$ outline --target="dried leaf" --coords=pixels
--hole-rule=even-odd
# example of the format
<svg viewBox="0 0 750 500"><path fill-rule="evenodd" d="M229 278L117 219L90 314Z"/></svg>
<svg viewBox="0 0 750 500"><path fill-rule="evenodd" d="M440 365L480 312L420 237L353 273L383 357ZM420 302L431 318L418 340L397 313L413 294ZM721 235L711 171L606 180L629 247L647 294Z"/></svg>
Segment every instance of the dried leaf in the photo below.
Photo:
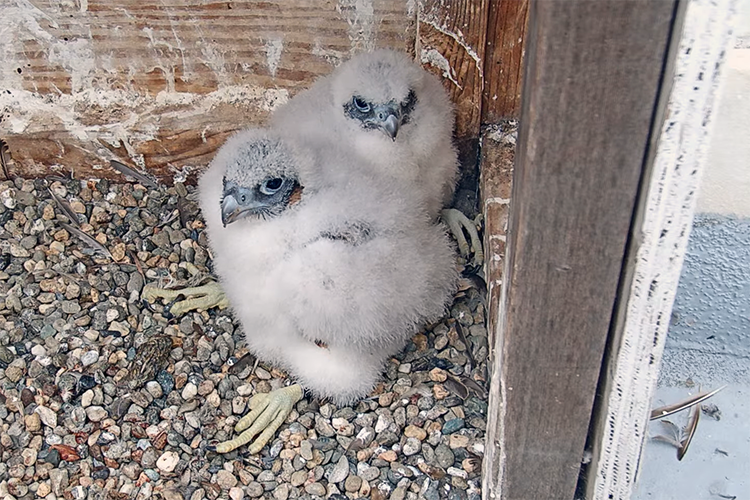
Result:
<svg viewBox="0 0 750 500"><path fill-rule="evenodd" d="M444 382L444 386L449 390L464 400L469 396L469 391L467 387L462 383L452 377L450 377Z"/></svg>
<svg viewBox="0 0 750 500"><path fill-rule="evenodd" d="M200 482L201 485L206 493L207 497L211 500L218 498L221 492L221 488L218 484L214 483L204 482Z"/></svg>
<svg viewBox="0 0 750 500"><path fill-rule="evenodd" d="M421 462L416 465L420 470L422 472L432 479L435 480L439 480L444 478L446 474L445 470L438 466L433 466L428 464L424 462Z"/></svg>
<svg viewBox="0 0 750 500"><path fill-rule="evenodd" d="M727 386L725 385L710 392L700 393L675 404L665 406L654 409L651 413L650 420L659 419L683 410L702 402L708 399L725 388Z"/></svg>
<svg viewBox="0 0 750 500"><path fill-rule="evenodd" d="M486 296L487 292L487 287L485 281L482 277L475 273L470 272L468 273L464 272L459 280L459 290L462 291L468 290L470 288L475 288L479 293L482 298Z"/></svg>
<svg viewBox="0 0 750 500"><path fill-rule="evenodd" d="M397 399L408 399L413 396L418 395L422 397L432 396L432 391L429 386L423 383L420 383L410 388Z"/></svg>
<svg viewBox="0 0 750 500"><path fill-rule="evenodd" d="M249 366L256 362L256 358L252 353L247 353L235 363L230 367L230 373L235 374L241 373L243 371Z"/></svg>
<svg viewBox="0 0 750 500"><path fill-rule="evenodd" d="M79 220L76 213L72 209L68 202L55 194L53 190L49 187L47 187L50 194L53 199L64 214L71 222L77 226L79 226Z"/></svg>
<svg viewBox="0 0 750 500"><path fill-rule="evenodd" d="M135 179L145 186L150 187L158 190L160 186L153 180L149 178L145 175L139 172L116 160L110 160L110 166L124 175L129 176Z"/></svg>
<svg viewBox="0 0 750 500"><path fill-rule="evenodd" d="M681 442L677 452L677 457L680 462L687 452L690 444L695 434L700 417L701 411L701 405L698 404L693 407L691 418L687 428L687 432L685 438Z"/></svg>
<svg viewBox="0 0 750 500"><path fill-rule="evenodd" d="M77 228L62 222L58 223L69 232L73 234L79 238L82 242L109 258L112 258L112 256L108 249L101 244L95 239L83 231Z"/></svg>
<svg viewBox="0 0 750 500"><path fill-rule="evenodd" d="M2 171L6 180L11 180L9 169L10 157L7 144L5 141L0 139L0 164L2 168Z"/></svg>
<svg viewBox="0 0 750 500"><path fill-rule="evenodd" d="M487 399L487 392L484 387L483 387L473 379L467 376L460 376L459 379L461 383L465 386L478 397L483 399Z"/></svg>
<svg viewBox="0 0 750 500"><path fill-rule="evenodd" d="M150 380L154 380L159 371L165 368L168 362L169 355L174 345L173 337L166 335L154 335L138 347L135 357L131 362L128 375L120 382L127 385L131 390L135 390Z"/></svg>
<svg viewBox="0 0 750 500"><path fill-rule="evenodd" d="M56 449L59 453L62 460L69 462L80 460L81 458L76 450L70 446L62 444L56 444L49 447Z"/></svg>

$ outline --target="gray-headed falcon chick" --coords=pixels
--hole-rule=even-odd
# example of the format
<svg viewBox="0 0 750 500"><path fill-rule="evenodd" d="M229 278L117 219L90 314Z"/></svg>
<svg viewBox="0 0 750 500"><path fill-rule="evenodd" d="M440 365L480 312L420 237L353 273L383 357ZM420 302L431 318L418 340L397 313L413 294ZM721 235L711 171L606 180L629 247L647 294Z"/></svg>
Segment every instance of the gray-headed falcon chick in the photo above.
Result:
<svg viewBox="0 0 750 500"><path fill-rule="evenodd" d="M332 176L350 176L352 170L373 169L377 174L397 181L406 186L411 196L420 196L430 217L436 219L440 214L456 236L462 255L469 256L469 246L462 233L462 225L470 235L475 264L480 264L483 259L481 244L473 223L457 210L441 210L451 202L458 173L457 151L453 143L454 111L448 95L438 78L426 71L403 53L390 50L377 50L357 55L276 110L271 119L275 128L298 137L314 149L333 144L351 149L358 160L326 174Z"/></svg>
<svg viewBox="0 0 750 500"><path fill-rule="evenodd" d="M226 452L262 433L249 450L257 453L274 433L303 392L300 386L340 404L348 404L371 392L388 357L398 352L421 325L440 319L452 299L457 283L455 256L443 227L430 220L419 205L396 186L363 176L351 176L348 182L330 183L325 175L323 165L344 168L349 164L347 153L334 148L311 151L284 140L276 133L264 130L248 130L235 135L222 147L199 183L201 206L214 258L214 268L236 319L242 324L250 350L258 357L288 371L299 384L253 398L250 415L238 424L239 431L256 421L241 439L217 445L217 450Z"/></svg>

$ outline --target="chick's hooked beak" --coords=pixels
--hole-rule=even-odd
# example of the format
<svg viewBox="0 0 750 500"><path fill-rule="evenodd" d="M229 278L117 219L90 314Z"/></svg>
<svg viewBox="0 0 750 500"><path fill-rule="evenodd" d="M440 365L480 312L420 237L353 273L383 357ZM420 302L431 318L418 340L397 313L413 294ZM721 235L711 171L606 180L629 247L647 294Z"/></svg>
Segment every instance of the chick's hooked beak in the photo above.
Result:
<svg viewBox="0 0 750 500"><path fill-rule="evenodd" d="M394 142L397 136L400 124L398 119L392 114L390 114L383 123L382 127L386 133Z"/></svg>
<svg viewBox="0 0 750 500"><path fill-rule="evenodd" d="M253 190L239 186L235 183L230 181L225 181L221 204L221 216L223 225L225 226L242 218L257 212L266 207L266 204L261 201L257 200Z"/></svg>
<svg viewBox="0 0 750 500"><path fill-rule="evenodd" d="M387 104L385 105L375 106L375 120L377 127L381 129L391 140L395 141L401 124L402 113L398 106Z"/></svg>

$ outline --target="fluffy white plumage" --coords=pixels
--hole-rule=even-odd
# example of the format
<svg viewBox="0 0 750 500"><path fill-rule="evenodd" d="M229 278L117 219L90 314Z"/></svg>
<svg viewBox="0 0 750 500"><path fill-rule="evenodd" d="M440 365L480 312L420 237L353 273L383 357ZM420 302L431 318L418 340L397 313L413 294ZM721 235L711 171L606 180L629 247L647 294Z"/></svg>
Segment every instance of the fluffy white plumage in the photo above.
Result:
<svg viewBox="0 0 750 500"><path fill-rule="evenodd" d="M343 404L365 396L376 383L386 359L397 352L422 324L440 319L451 299L457 280L453 249L442 227L433 223L412 197L395 184L379 182L367 176L349 175L346 181L332 183L325 173L328 168L345 170L351 165L350 154L335 147L308 149L267 130L248 130L235 135L221 148L199 183L201 205L214 258L214 267L236 316L243 326L250 349L262 359L287 369L305 388ZM273 210L259 210L256 215L235 218L224 226L221 208L236 208L244 193L272 192L280 178L290 187L289 197L276 199Z"/></svg>
<svg viewBox="0 0 750 500"><path fill-rule="evenodd" d="M335 167L344 171L333 171L328 174L333 177L340 175L349 176L352 169L373 168L377 174L397 180L410 189L409 195L422 197L429 216L436 219L441 208L450 202L454 191L458 169L457 152L452 141L454 114L451 102L439 79L423 69L405 54L389 50L378 50L357 55L334 70L330 75L321 78L312 86L275 111L272 120L274 127L299 138L313 148L336 146L351 148L357 161Z"/></svg>

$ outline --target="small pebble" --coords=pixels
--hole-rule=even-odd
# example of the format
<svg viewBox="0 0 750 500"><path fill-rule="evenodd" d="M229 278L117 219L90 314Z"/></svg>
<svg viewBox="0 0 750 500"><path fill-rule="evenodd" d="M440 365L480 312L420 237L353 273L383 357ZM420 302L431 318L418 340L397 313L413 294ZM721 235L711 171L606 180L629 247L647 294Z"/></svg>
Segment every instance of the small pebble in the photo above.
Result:
<svg viewBox="0 0 750 500"><path fill-rule="evenodd" d="M321 483L317 482L312 482L314 483L309 484L304 488L307 493L312 495L316 495L321 497L326 494L326 489Z"/></svg>
<svg viewBox="0 0 750 500"><path fill-rule="evenodd" d="M157 461L156 465L158 469L164 472L173 472L179 461L179 455L175 452L171 451L167 451L160 456Z"/></svg>

